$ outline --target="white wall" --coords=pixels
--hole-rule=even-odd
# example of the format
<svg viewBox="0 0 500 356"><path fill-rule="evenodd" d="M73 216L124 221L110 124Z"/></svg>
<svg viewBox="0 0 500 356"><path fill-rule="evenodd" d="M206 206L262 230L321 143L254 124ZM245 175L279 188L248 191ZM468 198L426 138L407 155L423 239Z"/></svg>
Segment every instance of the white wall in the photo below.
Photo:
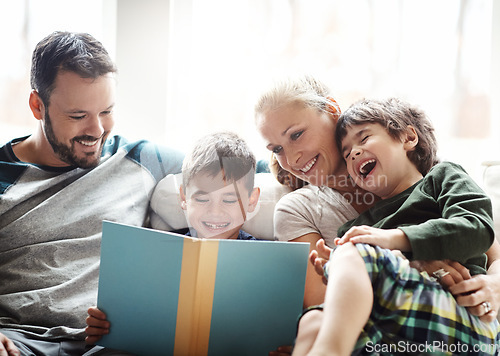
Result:
<svg viewBox="0 0 500 356"><path fill-rule="evenodd" d="M497 143L496 148L496 159L500 161L500 1L493 1L492 26L492 44L491 67L491 98L492 120L492 130L494 131L493 140Z"/></svg>
<svg viewBox="0 0 500 356"><path fill-rule="evenodd" d="M147 138L159 142L163 139L166 122L166 116L167 67L168 24L169 0L150 0L146 1L126 0L118 0L116 4L116 62L118 69L118 77L115 133L121 133L132 139Z"/></svg>

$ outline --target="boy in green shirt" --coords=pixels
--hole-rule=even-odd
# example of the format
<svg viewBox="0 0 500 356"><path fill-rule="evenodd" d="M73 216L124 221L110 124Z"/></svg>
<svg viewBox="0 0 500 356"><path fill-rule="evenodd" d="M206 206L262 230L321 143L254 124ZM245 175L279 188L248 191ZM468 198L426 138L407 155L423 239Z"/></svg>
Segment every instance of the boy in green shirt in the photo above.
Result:
<svg viewBox="0 0 500 356"><path fill-rule="evenodd" d="M314 250L310 257L318 272L324 270L328 283L322 319L316 331L307 333L308 337L300 337L300 327L294 354L323 355L345 355L353 353L395 353L408 352L429 353L441 352L448 353L470 352L486 354L495 352L493 345L498 344L498 322L485 323L457 304L454 296L433 279L410 267L408 260L397 256L390 250L399 250L409 258L422 260L449 259L462 263L474 274L485 273L486 261L485 253L494 240L491 204L487 196L458 165L451 163L436 163L436 144L432 126L422 111L396 99L381 101L363 101L352 106L340 117L336 131L337 143L346 161L349 174L357 185L383 199L372 208L341 227L336 242L338 247L331 255L328 264ZM320 242L317 249L324 254L328 249ZM485 312L489 311L489 303L484 301ZM435 275L441 277L447 273L442 270Z"/></svg>

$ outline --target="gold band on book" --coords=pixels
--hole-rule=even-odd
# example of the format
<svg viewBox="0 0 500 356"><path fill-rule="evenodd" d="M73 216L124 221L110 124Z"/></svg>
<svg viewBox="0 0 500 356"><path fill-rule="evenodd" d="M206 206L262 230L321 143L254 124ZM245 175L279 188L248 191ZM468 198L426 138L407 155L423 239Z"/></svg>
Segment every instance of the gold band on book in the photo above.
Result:
<svg viewBox="0 0 500 356"><path fill-rule="evenodd" d="M218 248L219 244L217 240L207 240L193 239L185 238L184 243L178 305L174 351L174 356L181 355L207 355L208 349L212 309L217 263Z"/></svg>

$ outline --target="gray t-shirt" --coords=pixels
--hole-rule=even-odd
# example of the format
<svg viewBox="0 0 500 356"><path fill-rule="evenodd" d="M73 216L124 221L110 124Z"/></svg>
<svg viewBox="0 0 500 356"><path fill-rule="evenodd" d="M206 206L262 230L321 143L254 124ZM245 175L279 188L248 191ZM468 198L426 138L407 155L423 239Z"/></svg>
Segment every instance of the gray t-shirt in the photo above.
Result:
<svg viewBox="0 0 500 356"><path fill-rule="evenodd" d="M323 237L327 246L334 248L334 240L337 235L338 228L347 221L355 218L359 215L356 211L340 193L331 188L323 186L319 187L310 185L304 187L287 194L280 199L276 206L274 214L274 229L276 239L282 241L289 241L310 233L317 233Z"/></svg>
<svg viewBox="0 0 500 356"><path fill-rule="evenodd" d="M167 174L180 172L182 155L144 141L129 143L119 136L114 136L106 142L100 164L95 169L83 169L71 167L54 168L20 162L13 152L12 145L26 138L17 139L0 149L0 329L9 328L35 334L40 338L53 339L58 337L83 339L88 306L96 305L100 256L102 221L107 220L139 226L146 224L151 193L157 182Z"/></svg>

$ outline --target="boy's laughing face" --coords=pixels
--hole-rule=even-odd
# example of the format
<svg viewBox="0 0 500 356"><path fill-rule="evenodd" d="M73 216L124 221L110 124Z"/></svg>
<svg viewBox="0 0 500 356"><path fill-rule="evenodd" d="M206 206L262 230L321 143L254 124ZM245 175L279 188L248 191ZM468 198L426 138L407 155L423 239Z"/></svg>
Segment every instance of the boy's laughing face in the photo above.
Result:
<svg viewBox="0 0 500 356"><path fill-rule="evenodd" d="M214 177L207 175L200 175L192 179L188 185L181 192L182 207L186 212L187 220L190 227L197 231L197 237L204 238L231 239L236 239L240 229L246 219L247 213L254 210L258 200L258 189L254 189L250 195L245 185L244 178L234 182L225 182L221 173Z"/></svg>
<svg viewBox="0 0 500 356"><path fill-rule="evenodd" d="M407 152L414 149L418 141L418 136L413 128L409 126L399 139L391 137L386 129L379 124L368 123L348 127L346 136L342 140L342 154L346 162L349 174L357 185L366 190L375 194L383 199L391 197L403 191L423 177L407 156Z"/></svg>

